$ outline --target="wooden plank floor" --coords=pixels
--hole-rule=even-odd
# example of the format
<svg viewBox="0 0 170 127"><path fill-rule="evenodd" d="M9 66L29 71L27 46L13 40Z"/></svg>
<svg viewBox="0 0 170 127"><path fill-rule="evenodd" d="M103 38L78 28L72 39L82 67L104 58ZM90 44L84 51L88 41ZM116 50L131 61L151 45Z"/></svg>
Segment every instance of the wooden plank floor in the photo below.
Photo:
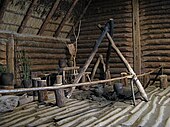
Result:
<svg viewBox="0 0 170 127"><path fill-rule="evenodd" d="M135 107L131 105L118 106L114 105L101 104L87 100L79 101L81 100L71 99L67 100L65 107L60 108L56 106L44 105L38 105L38 103L34 102L17 107L14 111L0 114L0 126L3 127L10 127L8 126L15 127L23 126L36 127L54 127L52 126L61 127L135 127L139 126L146 127L162 127L164 126L169 127L170 119L170 109L169 111L170 103L170 87L166 88L168 89L162 90L156 88L148 93L149 98L149 102L140 101Z"/></svg>

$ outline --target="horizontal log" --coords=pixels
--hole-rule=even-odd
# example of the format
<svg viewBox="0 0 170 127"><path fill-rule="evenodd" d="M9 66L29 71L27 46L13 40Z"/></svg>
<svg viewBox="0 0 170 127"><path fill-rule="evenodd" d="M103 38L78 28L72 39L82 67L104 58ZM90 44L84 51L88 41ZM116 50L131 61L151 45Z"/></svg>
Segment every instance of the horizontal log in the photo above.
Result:
<svg viewBox="0 0 170 127"><path fill-rule="evenodd" d="M141 40L145 40L148 41L146 40L156 39L154 40L161 39L169 39L170 38L170 34L168 33L159 33L155 34L148 34L150 35L145 34L141 36Z"/></svg>
<svg viewBox="0 0 170 127"><path fill-rule="evenodd" d="M53 64L58 64L59 59L58 61L58 59L52 59L54 58L50 59L31 59L31 64L36 65L40 65Z"/></svg>
<svg viewBox="0 0 170 127"><path fill-rule="evenodd" d="M114 29L114 34L119 33L127 33L127 34L132 32L132 29L130 28L123 28L121 29ZM101 33L99 30L95 29L93 31L91 30L87 30L82 32L81 35L81 36L86 35L99 34Z"/></svg>
<svg viewBox="0 0 170 127"><path fill-rule="evenodd" d="M132 78L132 75L129 75L124 77L120 77L104 80L95 81L91 82L79 83L73 84L59 85L55 84L57 85L50 87L43 87L29 88L24 88L9 90L0 90L0 93L12 93L25 92L32 91L47 90L52 90L66 88L78 86L93 85L101 83L111 82L114 81L127 78Z"/></svg>
<svg viewBox="0 0 170 127"><path fill-rule="evenodd" d="M162 56L155 56L149 57L151 56L146 57L146 56L141 59L145 62L170 62L170 57Z"/></svg>
<svg viewBox="0 0 170 127"><path fill-rule="evenodd" d="M116 13L113 13L111 10L109 14L109 12L103 12L99 14L99 13L92 14L86 18L85 18L81 21L83 22L82 26L85 27L86 24L87 26L87 23L91 22L92 23L98 21L98 22L101 21L105 21L106 23L106 20L110 18L114 18L115 21L119 19L123 21L122 17L123 15L124 19L128 19L129 17L129 19L132 17L131 13L127 12L120 12L120 11ZM98 20L95 20L96 19Z"/></svg>
<svg viewBox="0 0 170 127"><path fill-rule="evenodd" d="M159 38L161 39L151 39L144 41L141 42L145 45L160 45L164 44L165 45L169 45L169 39Z"/></svg>
<svg viewBox="0 0 170 127"><path fill-rule="evenodd" d="M6 52L1 52L0 50L0 58L2 59L6 59Z"/></svg>
<svg viewBox="0 0 170 127"><path fill-rule="evenodd" d="M83 54L85 53L82 54L78 53L77 58L88 58L89 56L89 54ZM122 54L126 57L128 58L129 56L130 58L134 56L133 55L131 52L123 52ZM115 52L114 51L111 55L111 57L113 57L117 56ZM103 57L105 57L107 55L104 53L102 53ZM96 53L99 54L101 52Z"/></svg>
<svg viewBox="0 0 170 127"><path fill-rule="evenodd" d="M162 28L160 29L154 29L142 30L141 32L142 36L144 34L148 34L148 33L152 34L163 33L161 34L166 33L168 33L170 30L170 28ZM169 23L170 23L170 22L169 21Z"/></svg>
<svg viewBox="0 0 170 127"><path fill-rule="evenodd" d="M28 41L17 41L17 46L23 46L34 47L38 47L51 48L64 48L67 46L65 44L59 43L55 43L57 42L53 43L42 42Z"/></svg>
<svg viewBox="0 0 170 127"><path fill-rule="evenodd" d="M148 68L148 67L151 68L157 68L161 66L166 67L164 68L170 67L170 63L168 62L146 62L145 61L144 66Z"/></svg>
<svg viewBox="0 0 170 127"><path fill-rule="evenodd" d="M81 48L83 49L79 49L78 52L80 54L84 53L88 53L94 49L92 48ZM119 47L120 51L123 52L131 52L134 50L130 47ZM101 48L100 46L98 52L102 53L106 53L108 48L107 47L103 47ZM114 52L113 48L111 51Z"/></svg>
<svg viewBox="0 0 170 127"><path fill-rule="evenodd" d="M31 53L27 54L30 60L31 59L55 59L66 58L66 55L64 54L54 54L40 53Z"/></svg>
<svg viewBox="0 0 170 127"><path fill-rule="evenodd" d="M169 23L165 22L167 23L163 23L159 24L160 23L156 24L153 24L146 21L142 21L147 24L141 24L142 28L141 27L142 32L143 30L152 29L159 29L162 28L160 29L169 28L169 26L170 28ZM167 16L166 18L168 18ZM159 18L159 17L158 16L158 18ZM152 18L152 20L153 20L153 19Z"/></svg>
<svg viewBox="0 0 170 127"><path fill-rule="evenodd" d="M105 23L106 20L102 22L94 22L94 23L89 21L86 26L84 25L81 29L81 31L91 30L95 30L93 29L97 30L96 26L99 24L101 24L101 25ZM125 28L132 28L132 23L117 23L115 27L114 28L114 29ZM89 24L90 22L90 26ZM107 17L107 19L108 19L108 18Z"/></svg>
<svg viewBox="0 0 170 127"><path fill-rule="evenodd" d="M132 45L131 41L132 43L132 38L114 38L114 40L116 44L119 43L124 43L128 45ZM88 43L95 43L96 41L96 39L88 39L88 36L87 38L81 39L78 41L78 45L79 44L85 43L83 44ZM104 43L108 43L108 40L105 38L104 38L101 44Z"/></svg>
<svg viewBox="0 0 170 127"><path fill-rule="evenodd" d="M14 32L4 31L0 31L0 37L7 38L11 36L11 34L13 34L15 39L19 40L23 40L26 41L24 40L35 41L40 41L45 42L49 41L49 42L53 41L57 41L65 43L66 42L70 42L70 39L60 38L51 37L41 36L35 35L23 34L19 34Z"/></svg>
<svg viewBox="0 0 170 127"><path fill-rule="evenodd" d="M130 33L115 33L114 35L113 33L113 38L132 38L132 34ZM88 35L88 37L85 35L80 36L79 39L88 39L86 38L91 39L96 39L100 36L96 34L94 35Z"/></svg>
<svg viewBox="0 0 170 127"><path fill-rule="evenodd" d="M161 44L163 45L156 45L158 46L152 45L142 47L142 50L145 51L149 51L158 50L156 51L161 50L170 50L170 46L165 45Z"/></svg>
<svg viewBox="0 0 170 127"><path fill-rule="evenodd" d="M145 1L141 1L141 9L146 8L151 8L157 6L163 5L167 5L170 4L170 2L168 0L166 1L151 1L153 2Z"/></svg>
<svg viewBox="0 0 170 127"><path fill-rule="evenodd" d="M4 64L6 64L6 60L1 58L0 59L0 64L6 65Z"/></svg>
<svg viewBox="0 0 170 127"><path fill-rule="evenodd" d="M18 52L19 51L24 50L25 52L29 54L30 53L42 53L51 54L49 53L53 54L57 54L55 55L60 54L65 54L66 50L65 52L65 49L56 49L52 48L54 49L50 48L46 48L34 47L17 47Z"/></svg>
<svg viewBox="0 0 170 127"><path fill-rule="evenodd" d="M153 51L143 51L143 56L170 56L170 51L168 50L157 50Z"/></svg>
<svg viewBox="0 0 170 127"><path fill-rule="evenodd" d="M44 71L53 70L53 71L57 70L57 65L32 65L31 68L32 71L38 71L43 70Z"/></svg>
<svg viewBox="0 0 170 127"><path fill-rule="evenodd" d="M3 38L1 41L0 39L0 45L2 46L6 46L6 43L8 40L5 41Z"/></svg>

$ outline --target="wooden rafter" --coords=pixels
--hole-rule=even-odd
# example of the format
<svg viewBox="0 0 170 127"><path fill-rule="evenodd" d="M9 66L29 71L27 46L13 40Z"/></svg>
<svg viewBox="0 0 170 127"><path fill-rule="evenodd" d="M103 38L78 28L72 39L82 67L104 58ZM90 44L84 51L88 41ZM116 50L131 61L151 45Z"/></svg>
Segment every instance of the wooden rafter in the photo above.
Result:
<svg viewBox="0 0 170 127"><path fill-rule="evenodd" d="M9 0L4 0L1 5L0 8L0 23L2 23L2 21L4 14L9 2L11 1Z"/></svg>
<svg viewBox="0 0 170 127"><path fill-rule="evenodd" d="M74 26L76 28L78 25L80 21L83 17L87 10L92 1L93 0L89 0L81 15L80 16ZM67 37L69 37L71 34L73 30L73 27L70 31L70 32Z"/></svg>
<svg viewBox="0 0 170 127"><path fill-rule="evenodd" d="M54 34L54 37L57 37L61 31L68 18L73 10L75 6L78 1L79 0L74 0L74 1L70 8L67 12L60 24Z"/></svg>
<svg viewBox="0 0 170 127"><path fill-rule="evenodd" d="M37 4L38 0L32 0L32 2L29 7L27 11L25 16L22 21L20 27L19 27L17 32L20 33L22 33L24 29L24 28L26 25L28 21L31 16L33 9L33 7Z"/></svg>
<svg viewBox="0 0 170 127"><path fill-rule="evenodd" d="M56 0L56 1L51 9L48 14L45 20L41 26L41 27L38 32L37 34L39 35L43 35L42 34L44 31L47 25L55 11L58 10L60 4L59 4L61 0Z"/></svg>

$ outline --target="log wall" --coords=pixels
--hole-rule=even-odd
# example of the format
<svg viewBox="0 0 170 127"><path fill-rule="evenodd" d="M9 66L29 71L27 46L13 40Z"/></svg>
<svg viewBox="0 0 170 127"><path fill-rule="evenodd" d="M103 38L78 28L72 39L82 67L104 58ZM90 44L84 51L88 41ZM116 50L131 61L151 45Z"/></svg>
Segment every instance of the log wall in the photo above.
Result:
<svg viewBox="0 0 170 127"><path fill-rule="evenodd" d="M101 32L97 27L98 24L104 25L111 18L115 19L114 20L115 27L114 28L113 40L114 40L117 46L126 58L130 63L133 67L133 50L132 45L133 47L132 40L132 5L131 0L109 0L105 1L101 0L94 0L89 7L84 18L83 17L82 23L80 37L78 43L78 50L77 61L78 65L82 67L89 56L94 46L96 40L100 35ZM119 77L121 72L126 71L124 64L121 61L112 49L112 51L110 59L110 70L112 74L112 78L119 75ZM105 38L101 44L98 51L89 68L88 71L92 70L99 55L100 54L104 55L104 59L105 61L108 45L108 40ZM100 73L100 72L99 68L97 71L97 75L95 76L99 77Z"/></svg>
<svg viewBox="0 0 170 127"><path fill-rule="evenodd" d="M1 38L0 39L0 64L6 65L6 45L7 39Z"/></svg>
<svg viewBox="0 0 170 127"><path fill-rule="evenodd" d="M25 51L27 57L30 62L30 65L32 74L38 75L38 74L54 72L56 71L58 67L58 63L59 59L67 58L66 57L66 47L65 43L69 42L69 39L56 38L48 37L35 36L19 34L14 34L15 50L15 73L16 81L17 85L20 84L20 80L22 76L21 61L21 54L17 51ZM0 31L0 39L1 37L0 44L1 49L0 52L0 58L4 65L6 62L6 50L5 52L6 46L6 42L10 41L8 40L12 33L1 33Z"/></svg>
<svg viewBox="0 0 170 127"><path fill-rule="evenodd" d="M139 6L140 8L140 26L141 30L142 56L142 65L143 71L147 71L151 69L156 68L161 65L165 66L164 67L164 73L170 75L170 70L169 72L170 67L170 63L169 65L170 59L170 12L170 1L168 0L161 0L163 1L157 0L140 0Z"/></svg>

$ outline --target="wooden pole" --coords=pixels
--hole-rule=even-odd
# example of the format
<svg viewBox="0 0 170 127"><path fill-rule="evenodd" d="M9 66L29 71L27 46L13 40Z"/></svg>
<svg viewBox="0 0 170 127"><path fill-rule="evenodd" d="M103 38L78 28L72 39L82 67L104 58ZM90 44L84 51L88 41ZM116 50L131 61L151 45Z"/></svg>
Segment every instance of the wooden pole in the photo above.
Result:
<svg viewBox="0 0 170 127"><path fill-rule="evenodd" d="M127 79L122 79L121 81L124 86L128 86L128 79L126 78ZM121 75L122 77L127 76L127 73L126 72L122 72Z"/></svg>
<svg viewBox="0 0 170 127"><path fill-rule="evenodd" d="M132 78L132 75L129 75L124 77L120 77L104 80L95 81L82 83L71 84L61 85L59 84L55 86L49 87L45 87L29 88L23 88L8 90L6 89L0 90L0 94L3 93L16 93L23 92L36 91L51 90L61 89L73 87L77 86L92 85L99 84L103 83L116 81L121 79L128 78Z"/></svg>
<svg viewBox="0 0 170 127"><path fill-rule="evenodd" d="M101 58L99 57L97 60L97 61L94 67L92 72L91 79L93 81L95 74L100 62Z"/></svg>
<svg viewBox="0 0 170 127"><path fill-rule="evenodd" d="M111 49L112 47L110 41L109 43L106 57L106 72L109 68L109 61L111 53ZM110 19L109 23L110 25L110 29L109 34L110 32L111 37L113 37L113 30L114 24L113 19Z"/></svg>
<svg viewBox="0 0 170 127"><path fill-rule="evenodd" d="M119 77L110 79L95 81L82 83L72 84L60 85L49 87L45 87L29 88L22 88L9 90L5 89L1 89L0 92L0 94L7 93L17 93L24 92L35 91L50 90L62 89L67 88L78 86L91 85L99 84L103 83L116 81L127 78L132 78L133 76L134 75L130 75L123 77ZM154 70L137 76L138 77L140 77L148 74L151 73L155 72L157 69Z"/></svg>
<svg viewBox="0 0 170 127"><path fill-rule="evenodd" d="M128 62L117 47L116 46L112 38L108 32L106 34L109 41L111 42L112 46L112 47L123 62L124 64L128 70L133 76L133 80L136 84L138 88L141 95L145 101L148 101L148 98L146 93L142 85L138 79L135 73L132 68ZM103 27L102 29L101 25L98 25L99 29L103 31Z"/></svg>
<svg viewBox="0 0 170 127"><path fill-rule="evenodd" d="M132 7L133 13L132 11L133 15L132 14L133 18L132 23L133 27L133 30L132 28L133 32L132 36L133 38L133 47L134 63L134 70L137 74L141 74L141 56L142 58L141 53L141 49L140 34L140 29L139 14L139 0L132 0Z"/></svg>
<svg viewBox="0 0 170 127"><path fill-rule="evenodd" d="M47 91L38 91L38 100L40 103L44 103L45 100L47 100ZM45 87L46 85L46 80L37 80L38 86L39 87Z"/></svg>
<svg viewBox="0 0 170 127"><path fill-rule="evenodd" d="M78 83L80 80L82 76L87 69L93 59L95 55L98 50L98 48L102 41L109 29L108 28L108 24L105 25L107 26L105 26L103 31L101 35L96 42L95 46L94 47L92 52L91 53L91 54L86 62L80 72L76 77L76 78L73 83L74 84ZM72 87L67 96L67 98L70 98L72 94L75 89L75 87Z"/></svg>
<svg viewBox="0 0 170 127"><path fill-rule="evenodd" d="M64 90L63 89L59 89L54 91L56 100L56 104L58 107L62 107L65 106L65 99ZM57 84L63 85L62 84L62 75L57 75L56 78L56 83L58 83L53 85L55 86L59 86Z"/></svg>
<svg viewBox="0 0 170 127"><path fill-rule="evenodd" d="M131 89L133 101L134 107L136 105L135 101L135 97L134 86L134 82L132 78L131 80Z"/></svg>
<svg viewBox="0 0 170 127"><path fill-rule="evenodd" d="M41 78L32 78L32 84L34 88L38 87L38 80L41 80ZM37 91L33 91L33 100L36 100L36 96L38 96L38 92Z"/></svg>
<svg viewBox="0 0 170 127"><path fill-rule="evenodd" d="M144 75L143 78L143 83L144 89L150 81L150 74L146 74L148 75Z"/></svg>
<svg viewBox="0 0 170 127"><path fill-rule="evenodd" d="M167 77L169 76L165 75L161 75L159 76L160 80L160 87L165 89L166 88L168 87L168 82Z"/></svg>
<svg viewBox="0 0 170 127"><path fill-rule="evenodd" d="M148 101L148 98L146 93L142 85L138 79L135 73L128 62L117 47L116 46L109 33L105 34L107 35L107 37L111 43L113 48L124 63L126 67L129 71L134 77L133 80L136 84L141 94L141 95L145 101Z"/></svg>
<svg viewBox="0 0 170 127"><path fill-rule="evenodd" d="M14 75L14 76L15 77L15 65L13 64L15 63L14 60L15 54L14 56L15 52L14 54L15 50L14 37L12 33L11 36L12 37L10 37L8 42L6 46L7 46L6 49L7 63L7 67L8 71ZM15 80L16 79L14 78L13 82L12 87L13 89L14 87Z"/></svg>

